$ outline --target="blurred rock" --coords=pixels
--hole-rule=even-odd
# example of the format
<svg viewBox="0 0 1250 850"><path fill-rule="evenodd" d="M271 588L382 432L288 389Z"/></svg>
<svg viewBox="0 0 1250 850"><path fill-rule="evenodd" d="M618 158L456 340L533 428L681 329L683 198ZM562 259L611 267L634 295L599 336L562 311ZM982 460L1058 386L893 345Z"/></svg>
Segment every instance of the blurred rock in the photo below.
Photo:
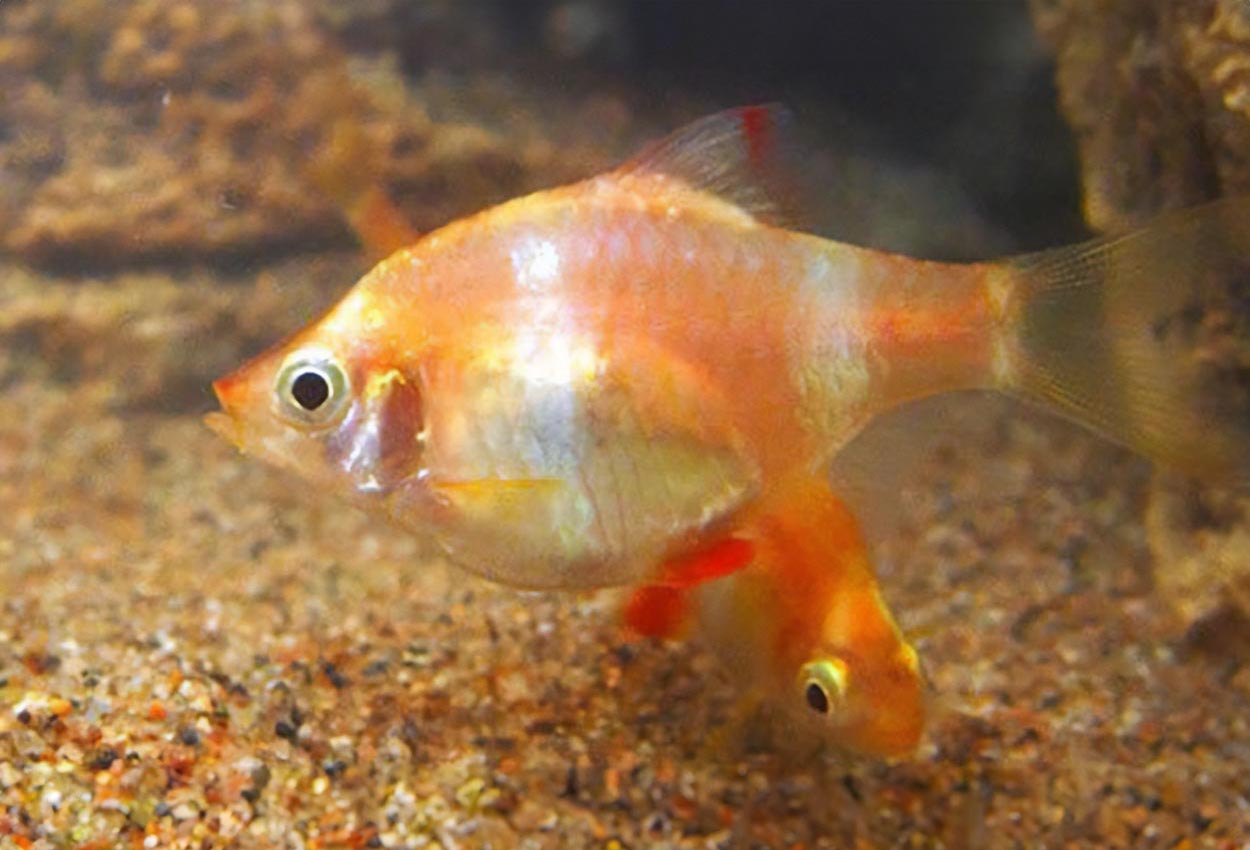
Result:
<svg viewBox="0 0 1250 850"><path fill-rule="evenodd" d="M553 4L545 16L543 26L544 44L554 55L567 59L581 59L592 58L619 62L629 55L631 47L630 35L626 22L626 11L622 4L613 0L567 0Z"/></svg>
<svg viewBox="0 0 1250 850"><path fill-rule="evenodd" d="M1211 198L1250 191L1250 5L1242 0L1102 0L1029 0L1037 26L1055 53L1062 110L1079 139L1086 220L1099 231L1124 231L1161 210L1186 206ZM1146 521L1158 585L1190 634L1218 634L1232 612L1250 613L1250 499L1163 475L1155 482ZM1228 303L1191 315L1193 356L1212 366L1211 373L1223 377L1219 391L1232 404L1243 404L1250 393L1250 355L1244 343L1250 333L1250 303L1247 299L1247 269L1233 276Z"/></svg>
<svg viewBox="0 0 1250 850"><path fill-rule="evenodd" d="M1148 541L1156 562L1155 581L1161 597L1167 600L1180 619L1179 626L1198 642L1199 649L1220 654L1221 643L1210 638L1224 630L1214 628L1230 619L1239 620L1250 614L1250 498L1227 490L1205 488L1171 475L1157 475L1153 483L1145 519Z"/></svg>
<svg viewBox="0 0 1250 850"><path fill-rule="evenodd" d="M433 120L405 87L395 63L388 55L349 58L315 10L293 0L206 2L58 0L54 2L4 4L0 14L0 172L7 182L0 215L5 248L31 260L61 263L73 258L119 263L140 257L203 257L273 251L303 240L346 239L334 186L326 187L309 166L331 157L345 158L333 170L352 172L357 188L377 183L403 199L415 225L426 228L517 190L525 148L477 127ZM343 126L351 126L359 142L351 149L334 148Z"/></svg>
<svg viewBox="0 0 1250 850"><path fill-rule="evenodd" d="M1055 53L1062 109L1079 139L1087 220L1098 230L1122 230L1161 209L1179 207L1216 196L1250 191L1250 5L1242 0L1103 0L1030 0L1036 25Z"/></svg>
<svg viewBox="0 0 1250 850"><path fill-rule="evenodd" d="M344 252L288 260L236 281L205 270L193 270L176 278L157 272L121 273L104 279L40 277L19 266L0 263L0 292L4 292L0 329L0 386L29 379L102 400L111 411L158 410L168 413L209 409L212 405L210 382L323 311L343 281L352 279L362 271L358 257Z"/></svg>
<svg viewBox="0 0 1250 850"><path fill-rule="evenodd" d="M367 190L380 190L421 231L503 199L603 170L650 138L702 113L751 98L731 84L713 94L654 52L637 52L667 19L676 26L690 15L628 7L617 0L551 0L524 7L491 0L475 3L372 1L355 4L285 0L176 0L54 0L0 4L0 174L7 188L0 200L0 247L30 261L86 271L162 259L231 261L347 242L352 204ZM874 235L850 225L839 237L940 256L979 256L1008 246L977 212L977 199L951 178L925 180L874 131L847 130L829 103L779 86L772 96L796 100L806 127L838 133L838 166L813 176L850 215L821 218L863 220L861 209L871 206ZM645 64L662 80L632 91ZM973 132L943 150L970 150L980 136ZM940 152L920 162L945 160Z"/></svg>

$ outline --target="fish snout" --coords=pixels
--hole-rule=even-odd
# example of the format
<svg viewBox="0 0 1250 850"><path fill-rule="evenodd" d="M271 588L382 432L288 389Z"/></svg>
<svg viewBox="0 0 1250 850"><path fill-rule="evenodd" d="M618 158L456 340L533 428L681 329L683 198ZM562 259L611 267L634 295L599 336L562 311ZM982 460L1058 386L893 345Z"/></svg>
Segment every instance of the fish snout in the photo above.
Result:
<svg viewBox="0 0 1250 850"><path fill-rule="evenodd" d="M213 431L238 448L243 449L242 421L240 415L242 409L245 383L237 373L233 373L217 380L212 383L212 388L221 410L206 414L203 421Z"/></svg>
<svg viewBox="0 0 1250 850"><path fill-rule="evenodd" d="M884 657L865 659L856 665L853 701L846 733L852 746L859 751L883 757L907 756L915 751L923 735L927 711L923 678L916 653L909 644L902 641L896 651Z"/></svg>
<svg viewBox="0 0 1250 850"><path fill-rule="evenodd" d="M834 652L805 664L799 672L798 683L806 708L823 719L837 741L853 750L878 757L898 757L914 751L923 733L925 714L923 689L916 654L908 644L903 645L891 656L869 657L857 652Z"/></svg>

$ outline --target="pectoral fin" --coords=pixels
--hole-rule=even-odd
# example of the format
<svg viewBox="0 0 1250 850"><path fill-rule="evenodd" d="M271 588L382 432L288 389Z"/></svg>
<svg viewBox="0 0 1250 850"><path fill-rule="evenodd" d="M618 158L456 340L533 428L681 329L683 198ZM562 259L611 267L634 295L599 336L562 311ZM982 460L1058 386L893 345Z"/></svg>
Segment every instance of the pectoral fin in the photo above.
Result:
<svg viewBox="0 0 1250 850"><path fill-rule="evenodd" d="M536 499L542 500L554 498L566 485L563 480L556 478L481 478L468 480L431 482L429 486L432 491L458 509L469 514L487 515L507 519L511 517L525 517L532 514L532 502Z"/></svg>

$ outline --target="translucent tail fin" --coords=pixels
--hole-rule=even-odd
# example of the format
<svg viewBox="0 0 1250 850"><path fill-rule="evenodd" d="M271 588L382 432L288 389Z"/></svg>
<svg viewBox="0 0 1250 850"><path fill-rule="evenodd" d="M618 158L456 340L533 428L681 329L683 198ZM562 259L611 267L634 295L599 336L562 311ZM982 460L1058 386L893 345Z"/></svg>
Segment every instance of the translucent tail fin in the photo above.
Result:
<svg viewBox="0 0 1250 850"><path fill-rule="evenodd" d="M1191 475L1243 485L1250 484L1250 198L1234 198L1168 215L1135 233L1008 260L1002 266L1001 287L995 287L1005 321L999 380L1010 390L1051 407L1148 456Z"/></svg>

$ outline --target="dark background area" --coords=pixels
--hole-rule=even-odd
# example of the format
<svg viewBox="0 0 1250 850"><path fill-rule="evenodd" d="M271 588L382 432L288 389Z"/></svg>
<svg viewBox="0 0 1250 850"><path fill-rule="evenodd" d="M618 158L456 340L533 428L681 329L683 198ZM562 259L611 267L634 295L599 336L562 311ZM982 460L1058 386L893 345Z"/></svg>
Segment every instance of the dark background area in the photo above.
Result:
<svg viewBox="0 0 1250 850"><path fill-rule="evenodd" d="M1040 248L1082 236L1075 144L1057 111L1052 62L1038 41L1025 0L792 0L773 4L744 0L584 0L564 3L502 3L499 8L512 49L501 53L521 65L535 58L527 46L542 45L537 64L567 78L570 66L628 76L642 91L661 92L693 88L715 92L727 103L781 100L797 105L823 103L874 131L873 141L895 155L956 175L985 212L1007 229L1022 248Z"/></svg>

